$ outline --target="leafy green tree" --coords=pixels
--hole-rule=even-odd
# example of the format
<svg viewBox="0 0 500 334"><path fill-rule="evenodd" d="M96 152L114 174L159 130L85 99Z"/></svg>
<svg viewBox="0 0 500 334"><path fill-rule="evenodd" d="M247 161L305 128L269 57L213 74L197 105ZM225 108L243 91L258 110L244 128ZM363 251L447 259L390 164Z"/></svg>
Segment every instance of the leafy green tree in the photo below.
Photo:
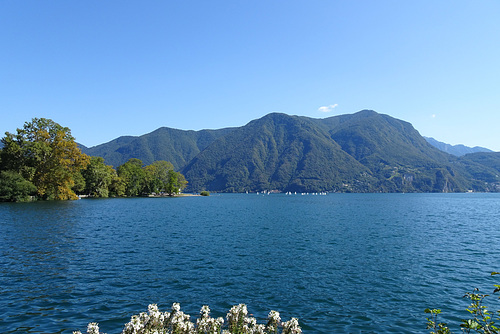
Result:
<svg viewBox="0 0 500 334"><path fill-rule="evenodd" d="M111 184L116 173L111 166L105 164L103 157L91 157L90 162L86 169L82 173L85 180L86 187L85 188L85 192L89 195L93 197L109 197L109 188Z"/></svg>
<svg viewBox="0 0 500 334"><path fill-rule="evenodd" d="M44 199L54 199L58 200L77 199L76 195L72 188L75 184L74 178L79 171L87 166L90 158L80 151L69 128L60 125L49 119L41 118L33 118L31 122L25 122L23 129L17 129L16 135L8 132L2 140L4 147L0 154L1 170L9 170L18 172L23 178L36 186L38 196Z"/></svg>
<svg viewBox="0 0 500 334"><path fill-rule="evenodd" d="M165 191L169 196L172 196L179 193L186 187L187 183L187 182L184 177L181 173L172 170L168 171L168 179Z"/></svg>
<svg viewBox="0 0 500 334"><path fill-rule="evenodd" d="M35 186L30 182L24 179L18 172L12 171L0 171L0 201L12 201L16 202L29 201L32 195L35 195L37 190Z"/></svg>
<svg viewBox="0 0 500 334"><path fill-rule="evenodd" d="M133 158L128 160L127 162L118 167L117 172L118 176L124 180L125 184L125 196L138 196L142 194L145 190L145 182L146 182L144 169L143 171L142 166L142 161L138 159Z"/></svg>
<svg viewBox="0 0 500 334"><path fill-rule="evenodd" d="M173 171L169 171L167 185L165 190L168 195L171 196L178 193L179 189L178 185L177 174L176 172L172 170Z"/></svg>
<svg viewBox="0 0 500 334"><path fill-rule="evenodd" d="M179 192L181 192L187 187L188 181L186 180L184 175L179 172L177 172L177 179L179 188Z"/></svg>
<svg viewBox="0 0 500 334"><path fill-rule="evenodd" d="M81 170L80 172L76 172L73 176L74 186L73 184L72 190L77 194L81 194L84 192L86 185L86 183Z"/></svg>
<svg viewBox="0 0 500 334"><path fill-rule="evenodd" d="M169 178L169 172L174 170L172 163L165 161L157 161L145 167L144 166L147 193L160 193L166 190Z"/></svg>
<svg viewBox="0 0 500 334"><path fill-rule="evenodd" d="M115 170L113 170L112 180L110 185L109 186L109 196L116 197L121 197L125 196L126 192L126 183L124 179L118 176Z"/></svg>

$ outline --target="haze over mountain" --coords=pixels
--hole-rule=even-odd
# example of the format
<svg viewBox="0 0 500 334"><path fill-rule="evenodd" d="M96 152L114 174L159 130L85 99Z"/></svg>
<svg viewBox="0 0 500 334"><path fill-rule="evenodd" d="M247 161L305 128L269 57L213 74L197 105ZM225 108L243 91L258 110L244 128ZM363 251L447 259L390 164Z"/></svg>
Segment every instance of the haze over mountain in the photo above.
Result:
<svg viewBox="0 0 500 334"><path fill-rule="evenodd" d="M456 145L452 145L442 142L430 137L424 137L429 143L440 150L451 154L457 156L462 156L466 154L472 153L485 152L493 152L492 150L482 147L477 146L473 147L468 147L462 144Z"/></svg>
<svg viewBox="0 0 500 334"><path fill-rule="evenodd" d="M140 137L120 137L110 142L91 148L82 148L89 155L101 156L110 164L116 167L131 158L141 159L146 165L157 160L166 160L172 162L175 168L183 173L188 181L188 191L208 190L212 191L233 192L272 190L306 192L330 191L345 192L428 192L499 191L500 155L493 153L480 153L487 156L470 154L460 158L442 151L428 143L410 123L368 110L364 110L357 113L320 119L273 113L252 121L241 127L213 130L187 131L168 128L162 128Z"/></svg>

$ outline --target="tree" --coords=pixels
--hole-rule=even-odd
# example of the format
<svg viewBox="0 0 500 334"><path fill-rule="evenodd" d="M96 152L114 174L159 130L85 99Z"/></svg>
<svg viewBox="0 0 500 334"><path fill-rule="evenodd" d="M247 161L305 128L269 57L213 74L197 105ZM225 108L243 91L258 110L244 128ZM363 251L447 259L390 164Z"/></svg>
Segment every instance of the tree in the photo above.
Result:
<svg viewBox="0 0 500 334"><path fill-rule="evenodd" d="M170 196L172 196L179 193L186 187L187 183L187 182L182 174L171 169L168 173L168 179L165 191Z"/></svg>
<svg viewBox="0 0 500 334"><path fill-rule="evenodd" d="M16 202L29 201L31 198L31 196L36 194L36 187L30 182L26 180L18 173L14 171L0 171L0 201L11 201Z"/></svg>
<svg viewBox="0 0 500 334"><path fill-rule="evenodd" d="M116 171L113 170L113 174L111 183L109 187L109 196L116 197L121 197L125 196L126 190L126 184L125 180L117 175Z"/></svg>
<svg viewBox="0 0 500 334"><path fill-rule="evenodd" d="M144 192L145 188L145 173L142 167L142 161L138 159L132 158L125 163L118 167L117 172L118 176L124 180L125 184L125 196L136 196L140 195Z"/></svg>
<svg viewBox="0 0 500 334"><path fill-rule="evenodd" d="M79 172L77 172L73 174L73 178L74 184L72 187L72 190L77 194L81 194L84 192L86 185L85 180L82 174L83 169Z"/></svg>
<svg viewBox="0 0 500 334"><path fill-rule="evenodd" d="M146 183L147 193L159 193L165 191L168 183L169 177L169 172L174 170L172 163L165 161L156 161L149 165L144 167Z"/></svg>
<svg viewBox="0 0 500 334"><path fill-rule="evenodd" d="M173 166L170 162L164 161L157 161L148 166L142 167L142 161L138 159L131 159L117 168L118 179L113 182L112 187L118 193L124 184L123 194L127 196L137 196L143 194L160 193L164 192L171 196L178 193L186 187L187 182L182 174L173 170Z"/></svg>
<svg viewBox="0 0 500 334"><path fill-rule="evenodd" d="M85 180L86 187L85 188L85 193L93 197L109 197L109 188L111 184L116 173L111 166L105 164L103 157L91 157L90 162L86 169L82 173Z"/></svg>
<svg viewBox="0 0 500 334"><path fill-rule="evenodd" d="M54 199L58 200L77 199L76 193L71 189L75 185L74 177L80 170L86 167L89 161L89 157L80 151L69 129L60 125L49 119L41 118L33 118L31 122L25 122L23 129L17 129L16 135L8 132L2 140L4 147L0 154L1 165L0 169L18 172L24 179L35 185L38 196L44 199Z"/></svg>

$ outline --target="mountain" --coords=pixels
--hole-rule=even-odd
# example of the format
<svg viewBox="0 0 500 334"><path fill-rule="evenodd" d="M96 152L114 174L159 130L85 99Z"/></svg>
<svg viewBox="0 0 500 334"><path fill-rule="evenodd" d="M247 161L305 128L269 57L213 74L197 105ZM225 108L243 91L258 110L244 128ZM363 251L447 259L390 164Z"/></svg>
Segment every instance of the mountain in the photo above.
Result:
<svg viewBox="0 0 500 334"><path fill-rule="evenodd" d="M336 142L331 139L328 133L314 124L310 119L273 113L237 129L215 141L189 163L182 171L190 183L191 190L205 189L228 192L256 191L276 189L283 191L296 191L300 192L348 189L355 191L367 191L370 181L369 170L344 151Z"/></svg>
<svg viewBox="0 0 500 334"><path fill-rule="evenodd" d="M458 163L465 168L472 179L481 183L485 191L493 191L497 192L500 191L500 152L479 152L477 153L473 153L467 154L459 158Z"/></svg>
<svg viewBox="0 0 500 334"><path fill-rule="evenodd" d="M457 156L463 156L470 153L485 152L493 152L486 148L475 146L477 147L468 147L461 144L457 145L452 145L442 142L436 140L436 139L428 137L424 137L426 141L430 143L433 146L444 152Z"/></svg>
<svg viewBox="0 0 500 334"><path fill-rule="evenodd" d="M458 191L470 186L463 173L455 173L457 168L453 166L454 158L448 154L442 152L428 144L425 140L411 124L370 110L364 110L354 114L337 116L315 121L328 129L332 139L341 145L342 149L368 168L372 174L379 182L376 186L377 190L394 192L401 191L411 192L415 191L438 192Z"/></svg>
<svg viewBox="0 0 500 334"><path fill-rule="evenodd" d="M107 164L117 167L132 158L140 159L146 165L158 160L165 160L171 162L177 170L182 168L201 151L216 139L232 131L232 128L226 128L214 130L187 131L165 127L162 127L152 132L138 137L134 136L123 136L103 144L89 148L83 147L82 151L87 154L93 156L99 156L104 158Z"/></svg>
<svg viewBox="0 0 500 334"><path fill-rule="evenodd" d="M269 114L240 127L215 130L187 131L168 128L162 128L140 137L120 137L110 142L91 148L84 148L85 153L104 157L106 162L116 167L131 158L140 158L146 165L158 160L168 160L184 174L189 182L187 190L195 192L203 190L226 192L258 191L269 190L307 192L329 191L344 192L462 192L471 189L475 191L499 191L500 158L496 155L486 156L468 154L460 158L442 151L428 143L410 123L368 110L364 110L357 113L319 119L275 113Z"/></svg>

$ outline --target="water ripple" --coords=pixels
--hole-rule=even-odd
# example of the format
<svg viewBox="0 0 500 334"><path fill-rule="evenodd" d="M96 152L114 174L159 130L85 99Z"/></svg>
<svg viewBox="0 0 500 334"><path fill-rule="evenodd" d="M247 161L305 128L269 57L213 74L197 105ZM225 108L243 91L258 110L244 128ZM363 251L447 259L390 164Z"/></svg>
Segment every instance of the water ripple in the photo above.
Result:
<svg viewBox="0 0 500 334"><path fill-rule="evenodd" d="M196 315L203 304L210 304L215 316L223 316L233 304L246 303L254 316L263 321L271 308L280 311L283 319L298 316L305 333L425 333L425 307L443 307L445 320L457 325L467 304L461 297L466 292L477 286L489 292L495 281L488 275L500 254L498 221L500 217L500 194L333 194L326 196L250 195L215 195L208 198L83 200L75 202L49 202L18 204L0 203L0 333L69 333L77 329L84 330L88 321L97 321L105 333L119 333L131 315L144 311L149 303L158 303L161 309L168 309L172 302L179 302L187 313Z"/></svg>

